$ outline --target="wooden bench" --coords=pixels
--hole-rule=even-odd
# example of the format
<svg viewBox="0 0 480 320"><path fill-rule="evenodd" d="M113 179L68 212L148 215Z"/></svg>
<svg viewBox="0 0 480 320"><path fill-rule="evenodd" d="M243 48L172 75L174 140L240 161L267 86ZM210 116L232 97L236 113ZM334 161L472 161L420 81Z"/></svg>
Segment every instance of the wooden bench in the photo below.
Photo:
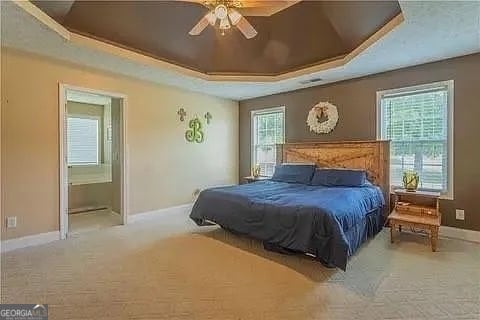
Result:
<svg viewBox="0 0 480 320"><path fill-rule="evenodd" d="M394 243L394 232L398 226L399 233L402 231L402 227L415 229L419 229L426 232L430 235L432 252L437 250L438 233L441 222L441 214L439 210L439 200L440 194L435 192L430 192L420 191L412 192L401 189L397 189L394 193L395 200L394 203L394 208L388 218L389 224L390 224L391 242Z"/></svg>

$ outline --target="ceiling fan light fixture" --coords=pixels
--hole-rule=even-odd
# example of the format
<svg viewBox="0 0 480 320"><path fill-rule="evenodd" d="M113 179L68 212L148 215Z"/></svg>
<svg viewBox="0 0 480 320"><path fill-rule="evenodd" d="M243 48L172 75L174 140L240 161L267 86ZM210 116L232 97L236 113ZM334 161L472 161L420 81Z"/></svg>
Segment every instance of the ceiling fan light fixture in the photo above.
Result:
<svg viewBox="0 0 480 320"><path fill-rule="evenodd" d="M228 18L225 18L220 21L220 29L223 30L230 29L231 26L229 21Z"/></svg>
<svg viewBox="0 0 480 320"><path fill-rule="evenodd" d="M215 6L214 12L215 16L220 20L227 18L228 12L228 10L226 6L222 4Z"/></svg>
<svg viewBox="0 0 480 320"><path fill-rule="evenodd" d="M234 9L230 9L228 13L228 15L233 26L237 25L240 20L241 20L242 16L238 11Z"/></svg>
<svg viewBox="0 0 480 320"><path fill-rule="evenodd" d="M257 35L257 31L255 29L236 8L241 8L242 4L236 0L211 0L209 1L205 0L204 5L211 10L189 31L190 35L198 36L208 25L215 26L218 19L220 21L219 28L221 35L225 35L225 31L235 26L247 39L252 39Z"/></svg>

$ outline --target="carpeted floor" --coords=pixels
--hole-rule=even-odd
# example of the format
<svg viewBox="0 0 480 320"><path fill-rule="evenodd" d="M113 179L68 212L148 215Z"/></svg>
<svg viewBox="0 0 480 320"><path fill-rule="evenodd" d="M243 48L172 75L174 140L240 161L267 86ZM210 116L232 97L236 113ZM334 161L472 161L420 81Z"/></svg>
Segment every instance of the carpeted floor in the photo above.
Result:
<svg viewBox="0 0 480 320"><path fill-rule="evenodd" d="M400 237L401 241L391 245L385 231L368 243L351 259L347 272L329 269L306 257L286 256L264 251L258 242L231 235L216 227L197 228L184 217L176 216L157 221L144 221L126 227L119 226L77 235L67 240L2 254L2 303L49 303L50 319L217 319L221 320L260 319L350 319L480 319L480 249L478 244L444 239L439 241L439 252L432 253L426 238L405 234Z"/></svg>
<svg viewBox="0 0 480 320"><path fill-rule="evenodd" d="M122 220L120 215L111 211L110 209L105 209L101 210L98 210L79 213L69 214L69 230L71 234L81 233L91 231L95 231L113 226L120 225Z"/></svg>

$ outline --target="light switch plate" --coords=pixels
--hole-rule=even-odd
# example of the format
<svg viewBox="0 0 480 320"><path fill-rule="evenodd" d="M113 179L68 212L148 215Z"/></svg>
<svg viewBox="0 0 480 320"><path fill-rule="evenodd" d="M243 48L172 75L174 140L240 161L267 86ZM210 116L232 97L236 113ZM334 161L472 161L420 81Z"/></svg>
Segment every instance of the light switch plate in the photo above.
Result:
<svg viewBox="0 0 480 320"><path fill-rule="evenodd" d="M456 219L459 220L465 220L465 214L464 210L458 209L456 209Z"/></svg>
<svg viewBox="0 0 480 320"><path fill-rule="evenodd" d="M10 216L12 217L7 217L7 228L16 228L17 221L16 220L16 216Z"/></svg>

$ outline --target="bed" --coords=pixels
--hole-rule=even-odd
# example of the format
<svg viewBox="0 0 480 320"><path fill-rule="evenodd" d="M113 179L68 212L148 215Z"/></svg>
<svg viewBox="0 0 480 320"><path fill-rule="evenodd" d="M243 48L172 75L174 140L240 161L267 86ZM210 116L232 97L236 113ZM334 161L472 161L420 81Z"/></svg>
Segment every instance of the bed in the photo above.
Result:
<svg viewBox="0 0 480 320"><path fill-rule="evenodd" d="M190 217L199 226L217 224L227 230L254 238L263 242L266 249L289 253L303 253L311 255L328 267L337 267L346 271L348 258L355 253L366 240L376 235L382 228L385 215L385 207L389 204L388 191L389 145L387 141L366 141L362 142L310 143L278 145L277 151L277 163L311 163L320 168L343 168L364 170L369 182L358 186L327 186L295 181L286 182L278 181L262 181L248 184L207 189L202 191L192 209Z"/></svg>

